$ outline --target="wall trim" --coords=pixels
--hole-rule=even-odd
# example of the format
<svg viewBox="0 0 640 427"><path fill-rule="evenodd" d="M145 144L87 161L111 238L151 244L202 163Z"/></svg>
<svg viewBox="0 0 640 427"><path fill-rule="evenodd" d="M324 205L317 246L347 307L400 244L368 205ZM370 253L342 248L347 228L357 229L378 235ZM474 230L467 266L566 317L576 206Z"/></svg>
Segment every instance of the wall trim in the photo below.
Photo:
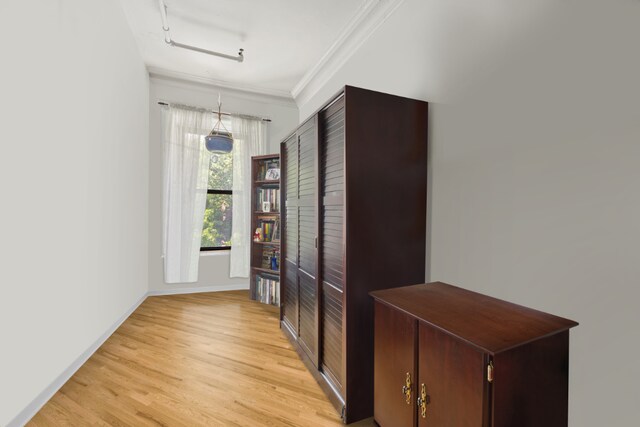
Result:
<svg viewBox="0 0 640 427"><path fill-rule="evenodd" d="M373 35L380 26L405 0L365 0L358 11L351 20L344 28L336 40L321 58L316 65L311 68L293 88L291 94L299 107L309 101L313 96L346 62L358 49L361 45Z"/></svg>
<svg viewBox="0 0 640 427"><path fill-rule="evenodd" d="M194 287L184 288L162 289L151 290L146 294L149 296L153 296L174 295L198 293L213 292L223 291L242 290L249 290L249 283L225 285L218 285Z"/></svg>
<svg viewBox="0 0 640 427"><path fill-rule="evenodd" d="M7 427L20 427L25 425L53 396L97 350L146 299L148 294L145 293L114 323L92 344L74 361L48 386L28 405L12 420L7 425Z"/></svg>
<svg viewBox="0 0 640 427"><path fill-rule="evenodd" d="M244 290L249 289L249 283L245 284L210 286L149 291L142 295L135 303L92 344L75 360L48 386L8 423L6 427L22 427L34 417L37 413L84 364L130 316L149 296L172 295L222 291L237 290Z"/></svg>

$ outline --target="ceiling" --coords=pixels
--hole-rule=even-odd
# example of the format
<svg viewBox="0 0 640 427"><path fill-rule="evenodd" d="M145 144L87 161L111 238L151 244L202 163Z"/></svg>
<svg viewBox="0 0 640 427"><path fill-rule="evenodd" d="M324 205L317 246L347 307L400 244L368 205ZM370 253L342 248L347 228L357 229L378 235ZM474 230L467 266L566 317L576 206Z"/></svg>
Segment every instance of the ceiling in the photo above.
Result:
<svg viewBox="0 0 640 427"><path fill-rule="evenodd" d="M292 90L338 41L368 7L379 0L165 0L172 39L176 42L235 56L240 48L244 49L245 61L241 63L169 46L164 41L158 0L120 0L144 60L151 74L160 75L290 98Z"/></svg>

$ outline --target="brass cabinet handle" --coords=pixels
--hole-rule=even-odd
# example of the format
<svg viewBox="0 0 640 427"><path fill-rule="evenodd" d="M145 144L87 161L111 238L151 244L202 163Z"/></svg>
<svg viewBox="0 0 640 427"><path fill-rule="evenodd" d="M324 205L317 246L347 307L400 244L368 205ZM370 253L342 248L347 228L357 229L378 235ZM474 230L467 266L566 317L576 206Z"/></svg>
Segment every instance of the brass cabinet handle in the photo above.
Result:
<svg viewBox="0 0 640 427"><path fill-rule="evenodd" d="M405 397L406 402L409 406L411 403L411 378L410 373L407 372L406 375L405 384L402 388L402 392Z"/></svg>
<svg viewBox="0 0 640 427"><path fill-rule="evenodd" d="M426 393L426 387L424 383L422 383L421 386L421 394L417 399L417 404L420 409L422 418L426 418L426 406L429 402L430 404L430 399L428 395Z"/></svg>

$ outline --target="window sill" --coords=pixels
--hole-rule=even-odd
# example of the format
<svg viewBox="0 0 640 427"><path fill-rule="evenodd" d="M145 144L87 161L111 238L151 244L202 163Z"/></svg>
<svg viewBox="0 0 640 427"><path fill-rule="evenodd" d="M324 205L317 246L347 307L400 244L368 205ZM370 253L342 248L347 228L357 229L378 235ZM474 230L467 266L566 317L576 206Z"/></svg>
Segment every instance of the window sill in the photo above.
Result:
<svg viewBox="0 0 640 427"><path fill-rule="evenodd" d="M230 253L230 248L226 250L204 251L200 251L200 257L219 256L228 256Z"/></svg>

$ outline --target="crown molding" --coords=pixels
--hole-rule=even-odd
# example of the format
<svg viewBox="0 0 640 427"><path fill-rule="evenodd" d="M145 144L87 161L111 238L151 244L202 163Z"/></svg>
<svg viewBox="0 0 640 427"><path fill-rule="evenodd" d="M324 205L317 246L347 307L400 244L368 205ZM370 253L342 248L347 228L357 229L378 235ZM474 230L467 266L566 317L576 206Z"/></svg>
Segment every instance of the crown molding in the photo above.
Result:
<svg viewBox="0 0 640 427"><path fill-rule="evenodd" d="M149 78L152 83L181 89L191 91L197 91L211 93L213 95L221 94L224 96L231 96L238 99L242 99L250 102L281 106L287 108L297 109L297 106L292 97L284 98L261 94L244 90L239 90L216 86L217 85L200 83L187 80L150 73ZM162 101L169 102L174 102L170 99L162 99ZM211 105L205 108L216 109Z"/></svg>
<svg viewBox="0 0 640 427"><path fill-rule="evenodd" d="M260 95L278 99L282 101L293 101L292 94L285 90L279 90L243 84L237 84L222 80L198 76L192 74L174 71L152 66L147 66L147 70L151 78L161 78L169 80L174 80L180 82L200 84L209 87L213 87L227 89L239 92L244 92L253 95Z"/></svg>
<svg viewBox="0 0 640 427"><path fill-rule="evenodd" d="M291 93L295 99L300 93L310 82L331 60L347 43L351 35L356 32L359 26L363 24L372 11L382 0L364 0L356 12L339 34L337 38L314 66L310 68L300 80L293 88Z"/></svg>
<svg viewBox="0 0 640 427"><path fill-rule="evenodd" d="M365 41L369 39L386 20L405 0L364 0L358 11L340 33L337 39L320 59L302 78L292 89L291 94L299 107L306 102L337 72Z"/></svg>

